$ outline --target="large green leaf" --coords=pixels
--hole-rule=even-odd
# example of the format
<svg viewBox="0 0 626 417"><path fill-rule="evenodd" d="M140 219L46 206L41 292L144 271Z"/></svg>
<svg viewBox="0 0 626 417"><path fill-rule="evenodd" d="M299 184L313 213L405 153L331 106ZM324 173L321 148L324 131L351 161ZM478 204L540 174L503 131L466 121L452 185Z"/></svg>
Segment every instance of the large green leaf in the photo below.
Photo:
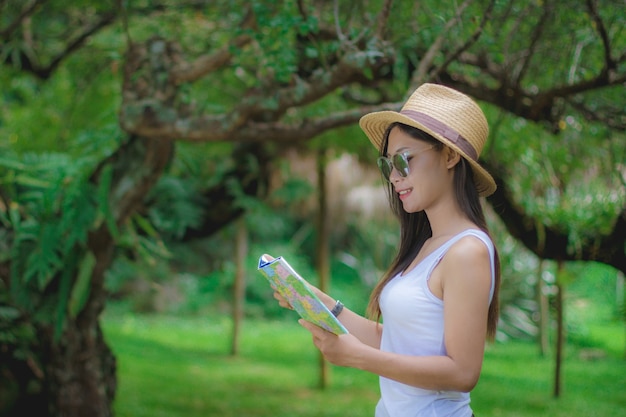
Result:
<svg viewBox="0 0 626 417"><path fill-rule="evenodd" d="M72 288L71 295L69 301L68 309L70 317L75 318L83 309L90 293L90 287L92 275L96 262L96 257L92 252L88 251L82 258L78 266L78 271L76 276L76 280Z"/></svg>

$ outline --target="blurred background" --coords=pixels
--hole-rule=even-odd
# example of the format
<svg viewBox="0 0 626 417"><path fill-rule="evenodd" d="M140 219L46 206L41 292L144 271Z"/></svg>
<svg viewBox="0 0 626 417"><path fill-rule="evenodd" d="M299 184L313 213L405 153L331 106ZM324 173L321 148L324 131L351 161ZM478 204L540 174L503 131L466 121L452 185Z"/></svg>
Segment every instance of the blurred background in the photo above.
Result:
<svg viewBox="0 0 626 417"><path fill-rule="evenodd" d="M262 253L285 257L304 277L363 314L372 288L395 255L398 233L375 162L378 155L358 126L359 118L370 111L398 109L414 89L426 81L448 85L474 97L486 113L492 131L480 159L498 182L498 191L483 202L502 263L501 316L496 341L488 344L482 377L471 398L477 416L615 416L626 408L626 317L624 277L626 270L626 14L622 0L469 1L329 1L75 0L0 0L0 416L44 415L51 416L371 416L378 397L377 376L324 364L292 311L281 310L256 265Z"/></svg>

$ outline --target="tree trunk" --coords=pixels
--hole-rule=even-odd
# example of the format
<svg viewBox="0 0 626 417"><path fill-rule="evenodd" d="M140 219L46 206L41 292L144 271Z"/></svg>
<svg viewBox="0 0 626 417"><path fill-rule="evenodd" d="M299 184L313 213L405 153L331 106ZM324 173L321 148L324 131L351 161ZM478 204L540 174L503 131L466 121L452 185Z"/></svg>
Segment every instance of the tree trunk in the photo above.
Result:
<svg viewBox="0 0 626 417"><path fill-rule="evenodd" d="M116 390L116 361L103 336L99 321L106 302L106 292L104 288L105 273L112 262L116 243L111 230L106 223L90 233L86 249L95 257L96 262L92 271L90 291L84 307L75 318L66 315L63 332L59 340L54 339L54 323L40 328L39 334L43 350L45 369L44 394L47 398L48 415L68 417L108 417L113 415L112 405ZM103 164L111 164L114 172L109 200L115 222L119 227L140 207L145 197L161 176L173 153L173 141L133 137ZM92 181L99 181L102 166L95 170ZM66 267L73 267L70 262Z"/></svg>
<svg viewBox="0 0 626 417"><path fill-rule="evenodd" d="M106 302L106 292L104 288L105 273L112 262L115 242L108 227L103 225L89 235L87 245L89 252L94 255L95 263L92 273L90 292L84 307L75 318L66 313L63 331L59 339L54 336L55 323L39 327L39 337L42 343L45 368L44 393L48 406L47 415L69 417L108 417L113 415L112 406L117 387L116 372L116 359L106 343L99 321ZM65 267L77 270L77 265L68 262Z"/></svg>
<svg viewBox="0 0 626 417"><path fill-rule="evenodd" d="M324 149L318 151L317 160L318 203L317 228L316 259L316 266L319 276L319 287L321 291L328 292L329 288L330 275L329 258L329 227L327 203L326 174L327 157ZM320 352L319 357L320 368L319 385L320 389L325 389L329 383L329 369L328 364Z"/></svg>
<svg viewBox="0 0 626 417"><path fill-rule="evenodd" d="M69 323L60 342L56 343L52 340L53 331L49 328L42 331L45 335L44 344L48 348L45 373L47 375L44 394L47 398L48 409L46 415L69 417L108 417L113 415L112 406L117 386L116 373L116 359L104 340L103 334L98 322L79 322Z"/></svg>
<svg viewBox="0 0 626 417"><path fill-rule="evenodd" d="M103 222L89 233L85 247L76 247L71 259L63 259L64 271L58 272L74 277L70 285L75 283L81 261L85 256L93 256L95 262L92 269L88 296L82 309L72 317L66 305L60 337L54 336L58 324L47 317L25 318L32 321L36 334L34 345L26 348L34 357L25 358L26 365L10 364L20 375L13 371L10 382L17 381L20 386L29 388L20 392L15 405L2 409L11 416L20 416L30 414L62 417L108 417L113 415L112 406L116 390L116 361L104 338L99 320L106 304L106 292L104 288L105 273L112 262L115 246L114 229L123 225L141 206L147 194L158 180L171 158L173 150L173 142L168 140L150 139L133 136L95 170L90 180L99 184L105 166L111 166L112 176L109 197L109 206L114 224ZM62 281L58 275L49 286L52 300L62 299L62 289L57 288ZM38 370L35 363L38 358L43 368ZM30 368L32 375L24 375ZM50 311L45 306L41 311Z"/></svg>
<svg viewBox="0 0 626 417"><path fill-rule="evenodd" d="M562 385L562 362L563 358L564 336L564 286L562 282L562 277L558 277L562 272L563 266L563 262L559 260L557 273L556 286L557 290L555 304L557 316L557 331L556 338L555 361L554 390L553 396L557 398L561 395Z"/></svg>

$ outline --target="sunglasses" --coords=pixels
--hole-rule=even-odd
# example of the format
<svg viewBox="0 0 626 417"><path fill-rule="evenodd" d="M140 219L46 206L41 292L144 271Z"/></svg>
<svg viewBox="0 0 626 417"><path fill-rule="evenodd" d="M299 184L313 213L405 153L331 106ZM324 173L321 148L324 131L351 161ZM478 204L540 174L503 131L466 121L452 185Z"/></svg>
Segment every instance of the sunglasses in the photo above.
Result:
<svg viewBox="0 0 626 417"><path fill-rule="evenodd" d="M415 156L434 148L434 144L430 147L416 151L406 151L392 155L391 157L380 156L377 160L377 165L386 181L391 182L390 177L394 167L401 177L406 177L410 174L409 161Z"/></svg>

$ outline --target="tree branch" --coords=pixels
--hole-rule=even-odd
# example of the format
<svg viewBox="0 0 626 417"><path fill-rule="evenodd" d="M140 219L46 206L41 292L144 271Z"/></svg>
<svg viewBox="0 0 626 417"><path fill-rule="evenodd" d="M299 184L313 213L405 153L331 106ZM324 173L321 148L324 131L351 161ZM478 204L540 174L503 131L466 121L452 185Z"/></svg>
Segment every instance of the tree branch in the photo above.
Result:
<svg viewBox="0 0 626 417"><path fill-rule="evenodd" d="M0 37L6 41L13 33L22 23L27 17L32 16L36 12L39 7L43 6L48 0L33 0L30 4L25 7L8 26L0 31Z"/></svg>
<svg viewBox="0 0 626 417"><path fill-rule="evenodd" d="M366 106L341 112L335 112L326 117L307 119L297 123L289 124L282 124L274 122L270 123L250 123L242 127L238 132L234 140L239 141L251 141L249 142L261 141L280 142L293 144L306 141L328 130L344 126L355 124L363 115L374 111L391 110L399 111L403 103L387 103L382 105Z"/></svg>
<svg viewBox="0 0 626 417"><path fill-rule="evenodd" d="M600 89L606 87L617 87L626 81L626 75L607 78L603 74L599 74L594 78L574 84L557 86L548 90L535 93L531 93L521 89L515 90L506 86L493 87L481 82L471 81L457 74L442 73L439 78L442 82L468 94L476 99L493 104L514 115L536 122L546 122L554 126L558 121L558 115L554 111L555 106L558 99L570 99L576 95Z"/></svg>
<svg viewBox="0 0 626 417"><path fill-rule="evenodd" d="M124 85L124 100L120 114L120 124L127 132L149 137L155 136L196 141L211 140L222 140L233 137L234 132L252 122L276 122L289 108L300 107L318 100L336 89L359 79L367 68L376 68L387 63L389 58L381 54L372 55L371 51L365 52L356 50L348 52L339 58L338 62L327 69L317 69L307 81L295 77L291 85L273 90L269 87L249 91L236 108L224 114L205 116L186 116L182 110L171 105L175 87L162 86L162 90L170 92L162 95L168 100L157 100L153 94L145 93L138 94L136 90L138 85ZM131 80L131 74L139 70L137 66L150 65L151 61L140 57L147 55L151 47L144 45L132 53L134 63L128 69L127 81ZM159 49L169 56L160 60L163 62L174 62L173 53L174 48L167 45ZM158 71L149 69L143 73L150 74ZM153 42L165 42L157 39Z"/></svg>
<svg viewBox="0 0 626 417"><path fill-rule="evenodd" d="M229 122L226 115L206 116L179 120L175 123L166 122L159 118L158 114L163 112L159 110L146 110L142 126L122 126L127 132L139 132L149 137L157 137L192 142L216 142L221 141L244 142L257 142L262 141L292 143L306 141L327 130L356 123L362 115L370 112L384 110L397 110L401 107L401 103L387 103L380 105L365 106L341 112L334 112L327 117L307 119L290 124L280 123L273 120L266 122L260 122L250 119L238 126L236 130L228 128ZM129 120L122 115L119 120ZM170 120L170 115L162 117Z"/></svg>
<svg viewBox="0 0 626 417"><path fill-rule="evenodd" d="M186 82L193 82L222 67L229 63L233 56L232 52L234 48L241 48L248 44L252 41L252 37L248 35L240 35L228 45L223 47L213 54L201 56L192 63L186 63L175 69L171 73L171 80L176 86Z"/></svg>
<svg viewBox="0 0 626 417"><path fill-rule="evenodd" d="M472 66L477 68L483 73L491 76L494 80L499 81L505 71L503 66L494 62L488 55L484 54L479 55L467 52L462 52L458 58L458 62L463 64Z"/></svg>
<svg viewBox="0 0 626 417"><path fill-rule="evenodd" d="M433 66L434 59L441 50L445 41L448 39L448 31L456 25L457 25L464 10L468 7L472 0L467 0L459 6L454 17L447 22L437 38L428 49L426 53L422 58L417 68L411 78L411 92L421 84L429 80L428 75L427 77L428 69Z"/></svg>
<svg viewBox="0 0 626 417"><path fill-rule="evenodd" d="M532 33L530 43L521 66L515 77L513 84L513 88L517 89L521 88L522 81L529 67L543 33L546 22L547 22L552 14L551 4L547 0L544 4L543 12L539 20Z"/></svg>
<svg viewBox="0 0 626 417"><path fill-rule="evenodd" d="M585 119L589 121L600 122L604 124L608 127L617 131L626 132L626 114L624 114L623 109L615 108L604 108L600 111L594 111L585 106L583 101L579 100L568 99L567 102L574 108L582 114Z"/></svg>
<svg viewBox="0 0 626 417"><path fill-rule="evenodd" d="M432 71L428 78L431 79L435 79L441 71L445 71L452 62L458 59L459 56L475 43L477 42L483 32L485 25L491 20L493 8L495 4L495 0L491 0L483 15L480 23L470 38L453 52L449 54L444 63L439 68Z"/></svg>
<svg viewBox="0 0 626 417"><path fill-rule="evenodd" d="M81 48L89 37L110 24L116 19L117 15L115 12L108 12L100 15L99 20L92 25L86 28L74 39L66 44L63 50L50 60L49 64L45 65L35 62L34 57L22 51L19 53L20 66L23 71L27 71L39 78L44 80L48 79L61 63L64 60L77 50ZM10 62L10 56L4 62Z"/></svg>
<svg viewBox="0 0 626 417"><path fill-rule="evenodd" d="M493 176L497 184L497 190L487 200L506 227L511 236L523 243L527 248L541 258L566 261L571 260L597 261L610 265L626 274L626 254L623 249L626 242L626 207L624 207L610 233L605 235L595 234L596 239L581 246L581 252L574 252L569 249L570 245L567 231L558 230L553 227L543 225L534 218L527 215L514 201L514 197L504 181L498 174L499 170L494 166L485 161L481 162Z"/></svg>
<svg viewBox="0 0 626 417"><path fill-rule="evenodd" d="M604 64L604 71L608 74L612 70L616 69L616 62L612 59L611 54L610 42L608 34L605 26L603 21L599 15L597 9L596 5L593 0L587 0L587 5L591 16L595 25L596 29L601 37L604 51L604 55L605 59Z"/></svg>
<svg viewBox="0 0 626 417"><path fill-rule="evenodd" d="M250 35L244 34L238 36L227 45L224 46L215 53L204 55L200 57L191 63L186 62L173 69L170 73L170 78L174 85L179 85L185 82L193 82L222 67L227 65L233 57L233 50L240 49L250 43L253 39ZM247 29L256 27L256 20L253 12L250 8L245 15L239 27L243 29Z"/></svg>
<svg viewBox="0 0 626 417"><path fill-rule="evenodd" d="M44 74L47 79L53 71L57 68L64 59L83 46L87 39L102 29L115 21L117 17L117 13L113 11L110 12L107 12L100 15L100 19L90 26L86 27L77 37L68 43L63 51L51 60L50 64L46 67L41 68L41 73Z"/></svg>
<svg viewBox="0 0 626 417"><path fill-rule="evenodd" d="M377 17L377 21L376 25L375 36L379 39L384 39L384 34L388 20L391 10L393 0L385 0L385 1Z"/></svg>

